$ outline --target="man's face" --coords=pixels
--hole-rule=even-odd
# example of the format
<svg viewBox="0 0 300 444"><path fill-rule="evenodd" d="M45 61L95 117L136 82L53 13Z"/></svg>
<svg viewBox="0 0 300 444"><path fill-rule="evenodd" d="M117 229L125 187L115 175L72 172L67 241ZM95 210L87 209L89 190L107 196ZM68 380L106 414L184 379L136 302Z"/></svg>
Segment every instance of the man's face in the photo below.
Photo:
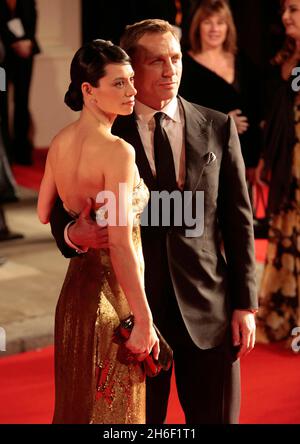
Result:
<svg viewBox="0 0 300 444"><path fill-rule="evenodd" d="M144 34L139 41L132 61L135 72L135 86L137 90L137 99L144 104L154 109L161 109L177 95L182 73L182 57L180 45L177 39L169 32L163 34L159 33L148 33Z"/></svg>

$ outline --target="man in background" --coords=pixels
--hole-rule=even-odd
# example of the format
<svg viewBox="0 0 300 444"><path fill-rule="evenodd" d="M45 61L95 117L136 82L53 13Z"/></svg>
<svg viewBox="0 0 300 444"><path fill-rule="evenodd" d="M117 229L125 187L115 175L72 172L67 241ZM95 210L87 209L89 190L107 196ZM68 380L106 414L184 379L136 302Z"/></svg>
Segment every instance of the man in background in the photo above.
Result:
<svg viewBox="0 0 300 444"><path fill-rule="evenodd" d="M4 139L8 148L8 152L9 160L18 164L25 165L32 165L32 156L33 142L30 133L32 126L31 118L29 108L29 96L34 56L40 51L35 38L37 16L35 0L0 0L0 32L5 46L6 54L4 64L7 74L8 81L12 83L14 88L14 112L12 130L12 137L9 136L8 125L7 99L5 104L2 108L2 112L4 135Z"/></svg>

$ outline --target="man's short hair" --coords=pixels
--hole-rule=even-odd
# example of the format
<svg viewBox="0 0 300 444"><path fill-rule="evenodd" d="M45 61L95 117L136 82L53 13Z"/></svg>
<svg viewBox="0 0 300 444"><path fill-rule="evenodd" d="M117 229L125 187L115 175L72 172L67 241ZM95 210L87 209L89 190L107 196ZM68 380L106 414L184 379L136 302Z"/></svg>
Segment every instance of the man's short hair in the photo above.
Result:
<svg viewBox="0 0 300 444"><path fill-rule="evenodd" d="M139 40L146 34L156 34L158 33L163 34L169 32L178 40L178 36L175 31L172 25L167 21L159 19L147 19L142 21L126 26L125 30L122 36L120 41L120 45L127 53L131 57L133 57Z"/></svg>

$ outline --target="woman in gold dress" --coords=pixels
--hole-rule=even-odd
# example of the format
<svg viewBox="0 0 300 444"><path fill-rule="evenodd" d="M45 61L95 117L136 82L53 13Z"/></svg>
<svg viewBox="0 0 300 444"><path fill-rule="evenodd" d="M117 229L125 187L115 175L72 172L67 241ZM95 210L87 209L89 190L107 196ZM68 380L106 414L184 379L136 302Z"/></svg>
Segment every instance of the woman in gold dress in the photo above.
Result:
<svg viewBox="0 0 300 444"><path fill-rule="evenodd" d="M80 118L62 130L54 139L50 147L38 202L38 214L43 224L48 222L53 202L58 194L69 212L75 215L80 213L89 197L95 201L94 214L99 224L107 224L109 249L91 249L86 254L71 260L56 309L55 328L55 402L54 423L145 423L145 374L140 362L153 350L154 357L158 359L159 347L144 289L143 274L143 259L139 228L139 217L148 201L149 192L139 175L136 167L133 147L121 139L111 134L111 127L118 114L124 115L132 113L136 91L133 82L134 75L128 56L121 48L102 40L96 40L79 49L73 59L71 66L71 83L64 102L75 111L81 111ZM130 315L134 314L134 327L125 347L129 354L120 359L121 346L113 342L113 334L120 321Z"/></svg>
<svg viewBox="0 0 300 444"><path fill-rule="evenodd" d="M293 338L293 329L300 325L300 97L293 85L292 69L299 65L300 55L300 0L283 0L282 4L283 10L282 20L285 27L287 39L284 47L277 55L274 60L272 83L273 87L271 92L275 98L266 127L266 143L263 158L260 162L257 171L258 181L263 171L265 176L270 172L271 178L269 196L269 207L271 218L267 256L260 289L260 308L257 319L257 342L265 343L284 340L289 347Z"/></svg>

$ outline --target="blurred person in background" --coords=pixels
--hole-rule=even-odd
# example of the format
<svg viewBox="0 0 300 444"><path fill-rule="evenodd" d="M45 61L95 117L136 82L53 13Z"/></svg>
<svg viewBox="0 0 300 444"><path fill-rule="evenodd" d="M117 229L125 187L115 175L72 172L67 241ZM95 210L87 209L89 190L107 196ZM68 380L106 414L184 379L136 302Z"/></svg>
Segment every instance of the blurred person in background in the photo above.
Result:
<svg viewBox="0 0 300 444"><path fill-rule="evenodd" d="M245 55L237 51L237 35L231 11L226 0L203 0L195 12L191 24L189 34L189 43L190 49L183 54L183 72L180 93L183 97L192 102L231 115L235 122L239 135L244 160L247 170L247 178L252 182L255 169L259 160L261 141L261 131L259 126L261 105L260 100L261 94L259 72L251 61Z"/></svg>
<svg viewBox="0 0 300 444"><path fill-rule="evenodd" d="M272 76L269 76L268 112L266 121L263 153L256 172L256 181L269 180L269 197L268 208L271 218L267 256L259 293L260 301L260 308L257 319L257 341L264 343L283 340L288 347L293 339L292 332L293 328L300 325L300 241L300 96L293 85L292 69L299 66L300 56L300 0L285 0L281 2L282 8L282 19L286 34L286 40L283 47L272 61Z"/></svg>
<svg viewBox="0 0 300 444"><path fill-rule="evenodd" d="M273 57L282 45L283 26L278 16L280 0L227 0L232 12L237 29L239 49L246 53L253 63L261 68L265 67L266 63ZM203 0L185 0L180 2L181 6L182 20L181 19L182 37L181 42L183 49L189 49L189 30L193 16ZM255 29L255 34L252 30Z"/></svg>
<svg viewBox="0 0 300 444"><path fill-rule="evenodd" d="M8 228L4 212L2 205L4 203L17 201L16 189L16 185L7 159L4 146L4 142L2 134L2 129L1 112L2 108L0 108L0 241L10 240L15 239L22 237L22 235L18 233L10 232L12 231ZM1 68L4 59L5 53L4 46L0 35L0 64ZM6 91L0 91L0 103L3 103L6 95ZM0 265L5 261L0 257ZM0 74L3 75L3 70ZM0 83L7 83L5 81Z"/></svg>
<svg viewBox="0 0 300 444"><path fill-rule="evenodd" d="M10 160L18 164L27 165L32 164L32 156L33 142L30 135L32 123L29 108L29 97L34 55L38 53L39 49L35 37L37 16L36 9L35 0L0 0L0 31L6 51L6 56L4 64L7 72L8 80L14 85L14 112L12 134L11 138L5 134L5 138L9 139L8 154ZM3 125L6 131L8 131L8 114L7 109L3 119Z"/></svg>

